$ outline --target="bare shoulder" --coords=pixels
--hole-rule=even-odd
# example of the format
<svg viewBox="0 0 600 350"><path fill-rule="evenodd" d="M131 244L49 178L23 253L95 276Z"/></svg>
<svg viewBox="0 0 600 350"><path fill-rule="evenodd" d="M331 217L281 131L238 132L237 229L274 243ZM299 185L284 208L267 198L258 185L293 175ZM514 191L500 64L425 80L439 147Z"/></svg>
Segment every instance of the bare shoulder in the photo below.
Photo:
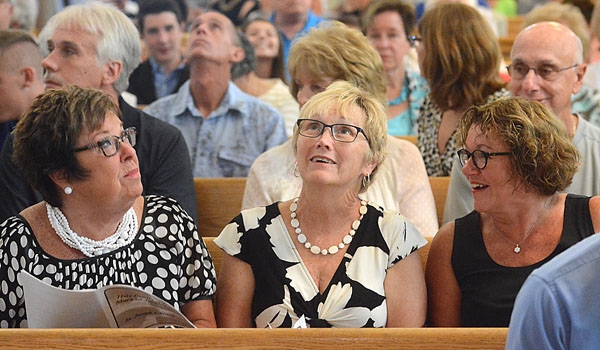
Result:
<svg viewBox="0 0 600 350"><path fill-rule="evenodd" d="M600 196L594 196L590 198L589 204L589 208L592 220L594 226L594 230L596 233L600 232Z"/></svg>

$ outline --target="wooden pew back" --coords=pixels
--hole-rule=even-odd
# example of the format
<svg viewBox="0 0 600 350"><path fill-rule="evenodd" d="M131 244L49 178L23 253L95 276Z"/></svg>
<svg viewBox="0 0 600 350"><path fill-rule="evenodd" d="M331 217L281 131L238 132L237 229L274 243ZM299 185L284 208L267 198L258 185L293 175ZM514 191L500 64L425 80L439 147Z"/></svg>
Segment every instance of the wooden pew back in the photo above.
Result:
<svg viewBox="0 0 600 350"><path fill-rule="evenodd" d="M198 211L198 227L200 234L204 237L216 237L221 231L241 210L242 201L246 182L246 178L196 178L194 179ZM441 225L449 181L449 177L430 177L429 179L435 201L439 224Z"/></svg>
<svg viewBox="0 0 600 350"><path fill-rule="evenodd" d="M321 348L334 349L356 348L361 349L445 349L449 350L462 349L476 349L487 350L504 349L508 328L393 328L373 329L314 328L310 329L131 329L0 329L0 342L3 348L19 350L32 349L63 349L68 348L72 350L97 349L196 349L200 348L217 349L315 349Z"/></svg>
<svg viewBox="0 0 600 350"><path fill-rule="evenodd" d="M194 180L198 210L198 227L200 234L204 237L216 237L221 231L241 210L242 201L246 182L246 178L195 178Z"/></svg>

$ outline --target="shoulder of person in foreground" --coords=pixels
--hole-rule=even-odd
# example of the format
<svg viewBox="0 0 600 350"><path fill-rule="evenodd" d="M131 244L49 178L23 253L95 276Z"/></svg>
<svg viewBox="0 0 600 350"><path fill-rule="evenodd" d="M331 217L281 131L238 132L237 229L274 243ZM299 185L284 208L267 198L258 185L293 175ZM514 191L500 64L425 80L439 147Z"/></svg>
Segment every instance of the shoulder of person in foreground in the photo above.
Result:
<svg viewBox="0 0 600 350"><path fill-rule="evenodd" d="M175 127L131 106L122 103L123 122L126 127L135 126L137 130L137 140L136 149L139 160L143 186L145 194L154 194L170 197L179 202L192 218L197 222L197 206L191 164L186 143L180 131Z"/></svg>
<svg viewBox="0 0 600 350"><path fill-rule="evenodd" d="M600 258L600 235L596 234L574 245L532 273L522 287L516 299L510 323L506 349L585 349L594 348L600 341L600 335L597 324L600 318L597 313L589 311L600 309L600 300L596 297L600 289L600 275L597 268Z"/></svg>

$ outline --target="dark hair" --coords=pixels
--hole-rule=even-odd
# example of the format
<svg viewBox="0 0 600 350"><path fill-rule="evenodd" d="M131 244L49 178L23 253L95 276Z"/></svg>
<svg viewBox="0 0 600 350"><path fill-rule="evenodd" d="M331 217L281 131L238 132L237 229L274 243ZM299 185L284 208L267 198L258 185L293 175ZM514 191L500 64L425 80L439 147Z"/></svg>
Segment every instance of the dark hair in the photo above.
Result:
<svg viewBox="0 0 600 350"><path fill-rule="evenodd" d="M564 190L569 186L578 168L580 156L578 151L573 144L566 126L558 119L548 107L536 101L528 101L522 98L515 97L502 99L485 105L473 106L467 109L459 121L458 143L464 145L468 132L472 126L479 126L484 135L493 135L509 147L511 155L511 163L514 175L519 178L527 189L545 195L550 195Z"/></svg>
<svg viewBox="0 0 600 350"><path fill-rule="evenodd" d="M361 26L363 33L366 33L368 29L373 23L375 16L388 11L399 13L403 23L405 34L410 35L414 30L416 22L416 15L414 7L410 4L399 0L373 0L367 7L362 17L362 26Z"/></svg>
<svg viewBox="0 0 600 350"><path fill-rule="evenodd" d="M261 21L269 23L274 26L278 34L279 44L279 51L277 57L273 61L271 69L271 74L270 78L278 78L287 83L287 80L284 63L284 47L283 38L281 33L274 24L270 22L268 18L259 12L252 12L242 26L242 30L245 34L249 25L257 21Z"/></svg>
<svg viewBox="0 0 600 350"><path fill-rule="evenodd" d="M244 59L240 61L233 64L231 68L231 79L234 80L242 77L247 75L256 69L256 58L253 45L250 42L244 33L238 31L237 33L240 44L240 46L244 51Z"/></svg>
<svg viewBox="0 0 600 350"><path fill-rule="evenodd" d="M59 190L49 175L62 171L67 179L82 180L88 176L88 171L80 165L73 151L77 138L82 135L86 135L100 128L104 123L106 113L110 112L120 117L119 109L105 92L95 89L69 86L62 89L49 90L35 98L30 109L21 119L14 130L14 149L13 160L21 171L23 176L33 188L40 192L44 200L53 206L60 207L62 202Z"/></svg>
<svg viewBox="0 0 600 350"><path fill-rule="evenodd" d="M177 19L177 22L181 24L184 23L185 19L183 15L181 7L176 3L172 0L145 0L140 2L139 10L138 15L138 25L140 33L143 33L144 29L144 20L147 15L151 15L158 14L164 12L171 12L175 14Z"/></svg>
<svg viewBox="0 0 600 350"><path fill-rule="evenodd" d="M36 46L39 46L30 34L22 30L0 30L0 54L2 54L5 49L10 47L15 44L20 43L30 43Z"/></svg>

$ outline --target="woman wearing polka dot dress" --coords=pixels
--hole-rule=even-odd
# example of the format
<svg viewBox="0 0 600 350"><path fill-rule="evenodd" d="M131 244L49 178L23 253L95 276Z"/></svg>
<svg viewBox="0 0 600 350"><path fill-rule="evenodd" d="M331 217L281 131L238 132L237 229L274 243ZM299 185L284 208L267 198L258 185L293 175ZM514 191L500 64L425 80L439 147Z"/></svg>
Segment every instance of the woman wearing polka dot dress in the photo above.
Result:
<svg viewBox="0 0 600 350"><path fill-rule="evenodd" d="M178 309L197 327L216 327L212 303L216 279L212 261L191 217L174 200L159 196L143 196L138 160L134 148L136 141L136 128L123 129L119 110L107 95L97 90L69 87L61 90L50 90L39 96L15 129L14 159L24 176L41 195L43 200L0 224L0 327L27 327L27 315L22 288L17 277L20 271L27 271L44 282L63 289L94 289L113 284L125 284L138 287L163 299ZM72 305L84 311L85 305Z"/></svg>

